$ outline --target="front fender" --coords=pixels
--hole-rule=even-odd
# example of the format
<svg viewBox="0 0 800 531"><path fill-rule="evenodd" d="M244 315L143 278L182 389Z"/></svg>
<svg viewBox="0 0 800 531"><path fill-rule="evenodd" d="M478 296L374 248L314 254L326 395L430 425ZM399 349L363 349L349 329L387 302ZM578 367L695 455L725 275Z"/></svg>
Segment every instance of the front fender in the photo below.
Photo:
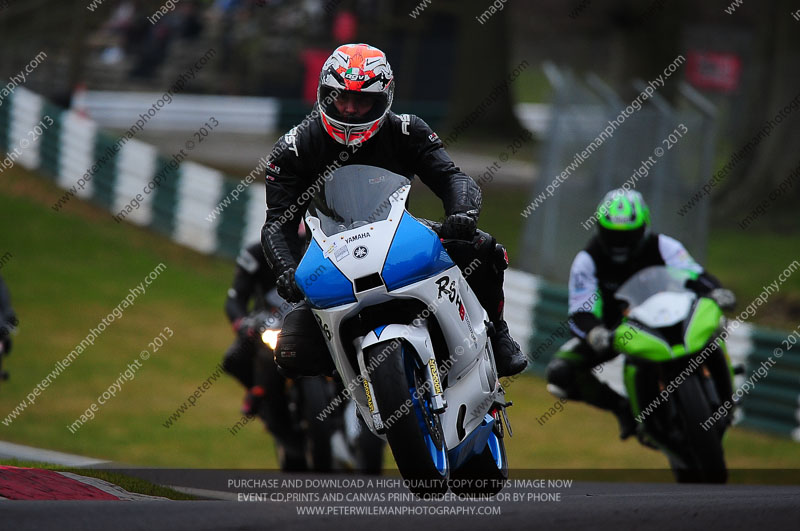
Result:
<svg viewBox="0 0 800 531"><path fill-rule="evenodd" d="M423 326L406 325L398 324L391 324L377 327L362 338L360 348L361 353L366 349L379 343L389 343L393 341L404 341L411 345L422 363L427 364L429 359L434 358L432 343L427 327ZM369 374L361 374L368 380L369 380ZM358 361L363 364L363 359Z"/></svg>

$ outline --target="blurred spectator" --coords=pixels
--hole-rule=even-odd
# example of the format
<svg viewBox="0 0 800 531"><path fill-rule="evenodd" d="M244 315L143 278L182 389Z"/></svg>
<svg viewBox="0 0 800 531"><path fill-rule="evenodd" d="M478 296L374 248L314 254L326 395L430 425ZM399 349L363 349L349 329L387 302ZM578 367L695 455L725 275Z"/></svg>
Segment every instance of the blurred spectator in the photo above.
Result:
<svg viewBox="0 0 800 531"><path fill-rule="evenodd" d="M175 4L175 9L161 17L153 24L148 19L163 3L153 0L121 0L109 11L110 15L101 32L94 36L94 45L101 49L100 58L104 65L116 65L127 70L130 76L152 80L162 67L171 67L183 60L185 47L171 48L179 41L193 41L216 49L218 68L214 90L230 94L265 94L292 98L301 93L311 102L313 94L305 94L305 71L287 71L287 66L300 61L311 71L320 69L313 51L364 38L360 33L364 21L376 16L380 3L375 0L194 0L181 0ZM100 85L111 76L98 76Z"/></svg>
<svg viewBox="0 0 800 531"><path fill-rule="evenodd" d="M137 7L135 0L123 0L116 8L105 25L105 30L114 31L124 34L133 23L133 20L136 15Z"/></svg>
<svg viewBox="0 0 800 531"><path fill-rule="evenodd" d="M136 58L135 63L129 74L134 77L152 78L160 65L165 59L172 33L168 15L152 25L146 19L142 19L144 26L137 22L135 26L137 35L139 35L138 46L135 51Z"/></svg>
<svg viewBox="0 0 800 531"><path fill-rule="evenodd" d="M201 9L199 2L191 0L183 0L178 4L176 12L170 17L174 30L174 34L177 38L189 40L193 40L197 38L202 34L204 27L201 16Z"/></svg>
<svg viewBox="0 0 800 531"><path fill-rule="evenodd" d="M321 70L330 53L330 49L307 49L300 53L304 64L303 99L308 104L312 104L316 101L317 93L316 95Z"/></svg>
<svg viewBox="0 0 800 531"><path fill-rule="evenodd" d="M353 12L347 11L339 11L334 17L333 21L332 34L336 42L341 43L348 43L355 42L355 38L357 34L358 20Z"/></svg>
<svg viewBox="0 0 800 531"><path fill-rule="evenodd" d="M115 64L121 62L133 47L132 40L135 39L135 34L131 31L134 27L137 16L143 16L135 0L123 0L112 13L110 18L104 25L102 29L102 33L107 33L113 44L104 49L101 54L102 61L106 64Z"/></svg>

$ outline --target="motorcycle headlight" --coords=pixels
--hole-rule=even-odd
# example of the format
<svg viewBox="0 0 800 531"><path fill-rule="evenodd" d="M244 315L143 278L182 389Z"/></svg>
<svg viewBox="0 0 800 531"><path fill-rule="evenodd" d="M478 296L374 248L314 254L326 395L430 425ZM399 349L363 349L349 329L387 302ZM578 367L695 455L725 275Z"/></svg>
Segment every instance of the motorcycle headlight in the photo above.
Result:
<svg viewBox="0 0 800 531"><path fill-rule="evenodd" d="M279 330L267 329L263 331L261 336L262 342L269 347L274 350L276 348Z"/></svg>

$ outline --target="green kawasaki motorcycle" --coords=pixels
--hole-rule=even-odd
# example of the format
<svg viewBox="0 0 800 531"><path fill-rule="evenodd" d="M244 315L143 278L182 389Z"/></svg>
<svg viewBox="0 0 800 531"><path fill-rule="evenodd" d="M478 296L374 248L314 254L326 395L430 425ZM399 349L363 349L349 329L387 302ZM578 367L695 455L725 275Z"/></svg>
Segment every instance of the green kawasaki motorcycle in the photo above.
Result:
<svg viewBox="0 0 800 531"><path fill-rule="evenodd" d="M628 304L623 321L615 330L614 347L625 356L624 380L634 416L638 423L639 441L666 453L677 482L724 483L728 479L722 444L723 436L732 419L732 373L724 342L720 336L724 322L722 311L713 300L698 295L685 287L686 281L695 277L693 273L663 266L653 266L640 271L625 282L615 293L615 298ZM723 418L716 422L713 416L725 403L728 407Z"/></svg>

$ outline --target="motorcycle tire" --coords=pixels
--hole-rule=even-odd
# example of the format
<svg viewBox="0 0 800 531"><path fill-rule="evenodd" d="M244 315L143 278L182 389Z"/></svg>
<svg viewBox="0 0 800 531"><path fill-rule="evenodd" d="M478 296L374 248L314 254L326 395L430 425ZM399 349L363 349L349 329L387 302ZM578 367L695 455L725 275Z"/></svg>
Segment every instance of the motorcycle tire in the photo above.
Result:
<svg viewBox="0 0 800 531"><path fill-rule="evenodd" d="M365 354L367 365L375 367L370 375L377 404L386 428L386 436L399 471L410 491L419 494L437 494L446 492L448 488L449 464L442 428L438 416L432 412L429 399L430 391L424 384L425 380L423 369L411 347L403 342L395 340L390 343L380 343L367 348ZM418 389L421 396L417 400Z"/></svg>
<svg viewBox="0 0 800 531"><path fill-rule="evenodd" d="M676 481L683 483L726 483L728 475L720 433L716 429L704 430L701 424L709 419L713 413L706 397L702 391L702 386L699 375L693 375L678 386L674 393L683 422L682 430L686 440L686 446L679 460L669 459Z"/></svg>
<svg viewBox="0 0 800 531"><path fill-rule="evenodd" d="M358 419L360 431L355 441L355 450L357 470L362 473L370 475L380 475L382 471L384 450L385 442L371 432L362 419Z"/></svg>
<svg viewBox="0 0 800 531"><path fill-rule="evenodd" d="M468 496L473 495L493 495L497 493L506 485L508 476L508 466L503 435L498 423L502 422L498 414L495 418L495 428L481 454L474 456L461 466L450 473L450 488L455 494Z"/></svg>
<svg viewBox="0 0 800 531"><path fill-rule="evenodd" d="M299 387L301 404L301 428L304 435L307 462L310 470L317 472L331 472L333 465L333 459L331 445L331 437L334 430L333 419L329 414L320 420L318 417L329 404L330 400L328 389L328 383L323 377L297 379L295 384Z"/></svg>

